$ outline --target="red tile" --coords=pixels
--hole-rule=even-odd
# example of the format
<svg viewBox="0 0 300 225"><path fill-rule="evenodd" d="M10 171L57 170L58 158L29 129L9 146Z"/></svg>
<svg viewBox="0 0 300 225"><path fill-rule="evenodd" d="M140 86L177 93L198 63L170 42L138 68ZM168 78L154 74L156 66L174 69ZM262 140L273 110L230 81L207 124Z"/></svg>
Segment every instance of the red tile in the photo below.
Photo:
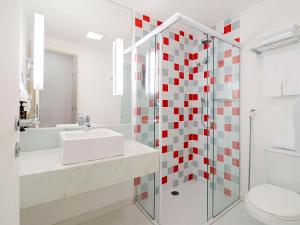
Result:
<svg viewBox="0 0 300 225"><path fill-rule="evenodd" d="M185 143L184 141L184 146L182 147L187 148L189 147L189 142L187 141Z"/></svg>
<svg viewBox="0 0 300 225"><path fill-rule="evenodd" d="M179 85L179 79L178 78L174 78L174 85Z"/></svg>
<svg viewBox="0 0 300 225"><path fill-rule="evenodd" d="M205 165L209 165L209 159L206 157L203 158L203 162Z"/></svg>
<svg viewBox="0 0 300 225"><path fill-rule="evenodd" d="M205 114L203 117L203 120L207 122L209 118L209 115Z"/></svg>
<svg viewBox="0 0 300 225"><path fill-rule="evenodd" d="M189 158L188 156L189 161L193 160L193 154L189 154Z"/></svg>
<svg viewBox="0 0 300 225"><path fill-rule="evenodd" d="M163 105L162 103L163 107L168 107L168 100L163 100Z"/></svg>
<svg viewBox="0 0 300 225"><path fill-rule="evenodd" d="M238 42L240 42L240 38L235 38L234 40Z"/></svg>
<svg viewBox="0 0 300 225"><path fill-rule="evenodd" d="M189 35L189 39L192 40L193 40L193 35Z"/></svg>
<svg viewBox="0 0 300 225"><path fill-rule="evenodd" d="M231 24L229 24L225 26L224 29L224 34L226 34L232 31L232 27Z"/></svg>
<svg viewBox="0 0 300 225"><path fill-rule="evenodd" d="M230 124L224 124L224 130L228 132L231 132L232 130L232 125Z"/></svg>
<svg viewBox="0 0 300 225"><path fill-rule="evenodd" d="M179 121L184 121L184 115L179 115Z"/></svg>
<svg viewBox="0 0 300 225"><path fill-rule="evenodd" d="M178 160L179 164L183 163L184 159L182 156L181 157L180 156Z"/></svg>
<svg viewBox="0 0 300 225"><path fill-rule="evenodd" d="M179 35L177 34L174 35L174 40L177 41L179 41Z"/></svg>
<svg viewBox="0 0 300 225"><path fill-rule="evenodd" d="M239 167L240 163L239 164L239 159L233 158L232 159L232 165L236 167Z"/></svg>
<svg viewBox="0 0 300 225"><path fill-rule="evenodd" d="M188 176L188 180L193 180L193 174L189 174Z"/></svg>
<svg viewBox="0 0 300 225"><path fill-rule="evenodd" d="M238 150L240 150L240 143L235 141L233 141L232 144L232 148Z"/></svg>
<svg viewBox="0 0 300 225"><path fill-rule="evenodd" d="M224 179L227 179L225 180L231 181L232 177L230 173L224 172Z"/></svg>
<svg viewBox="0 0 300 225"><path fill-rule="evenodd" d="M198 73L198 66L197 66L193 68L193 73Z"/></svg>
<svg viewBox="0 0 300 225"><path fill-rule="evenodd" d="M198 108L193 108L192 110L193 114L198 114Z"/></svg>
<svg viewBox="0 0 300 225"><path fill-rule="evenodd" d="M138 177L134 178L134 186L137 186L141 184L141 177Z"/></svg>
<svg viewBox="0 0 300 225"><path fill-rule="evenodd" d="M224 188L224 194L229 197L231 197L232 194L230 189L226 188Z"/></svg>
<svg viewBox="0 0 300 225"><path fill-rule="evenodd" d="M236 64L240 63L240 57L238 54L236 57L235 55L232 59L232 63L234 64Z"/></svg>
<svg viewBox="0 0 300 225"><path fill-rule="evenodd" d="M147 124L148 122L148 116L142 116L142 122L143 124Z"/></svg>
<svg viewBox="0 0 300 225"><path fill-rule="evenodd" d="M157 22L157 26L160 26L162 23L163 22L158 20Z"/></svg>
<svg viewBox="0 0 300 225"><path fill-rule="evenodd" d="M146 191L144 192L142 192L141 195L141 200L142 200L148 199L148 192Z"/></svg>
<svg viewBox="0 0 300 225"><path fill-rule="evenodd" d="M134 133L141 133L141 125L135 125L134 128Z"/></svg>
<svg viewBox="0 0 300 225"><path fill-rule="evenodd" d="M163 92L168 92L168 84L163 84Z"/></svg>
<svg viewBox="0 0 300 225"><path fill-rule="evenodd" d="M163 53L163 60L168 61L169 59L169 54L165 53Z"/></svg>
<svg viewBox="0 0 300 225"><path fill-rule="evenodd" d="M164 130L163 132L162 130L162 138L167 138L168 136L168 130Z"/></svg>
<svg viewBox="0 0 300 225"><path fill-rule="evenodd" d="M179 169L178 165L174 165L176 166L173 166L173 170L174 174L176 171L177 173Z"/></svg>
<svg viewBox="0 0 300 225"><path fill-rule="evenodd" d="M191 114L189 114L189 121L192 121L193 119L193 115Z"/></svg>
<svg viewBox="0 0 300 225"><path fill-rule="evenodd" d="M194 154L198 154L198 148L194 147L193 148L193 152Z"/></svg>
<svg viewBox="0 0 300 225"><path fill-rule="evenodd" d="M180 79L184 79L184 72L179 72L179 77Z"/></svg>
<svg viewBox="0 0 300 225"><path fill-rule="evenodd" d="M204 49L208 49L209 47L209 43L205 43L204 45Z"/></svg>
<svg viewBox="0 0 300 225"><path fill-rule="evenodd" d="M210 90L210 86L209 85L205 85L203 89L205 93L209 92Z"/></svg>
<svg viewBox="0 0 300 225"><path fill-rule="evenodd" d="M214 167L210 167L210 173L216 175L216 169Z"/></svg>
<svg viewBox="0 0 300 225"><path fill-rule="evenodd" d="M240 115L240 108L236 107L235 107L233 108L232 109L232 114L235 115Z"/></svg>
<svg viewBox="0 0 300 225"><path fill-rule="evenodd" d="M136 107L134 113L135 111L135 115L141 115L141 107Z"/></svg>
<svg viewBox="0 0 300 225"><path fill-rule="evenodd" d="M230 74L224 76L224 81L227 82L232 82L232 75Z"/></svg>
<svg viewBox="0 0 300 225"><path fill-rule="evenodd" d="M224 113L224 108L222 108L218 107L217 110L217 115L223 115Z"/></svg>
<svg viewBox="0 0 300 225"><path fill-rule="evenodd" d="M142 20L141 20L137 18L135 18L135 26L138 27L142 28L143 26Z"/></svg>
<svg viewBox="0 0 300 225"><path fill-rule="evenodd" d="M168 182L168 178L169 177L165 176L163 177L162 178L162 184L166 184Z"/></svg>
<svg viewBox="0 0 300 225"><path fill-rule="evenodd" d="M204 134L205 136L209 136L209 130L208 129L204 129L203 135Z"/></svg>
<svg viewBox="0 0 300 225"><path fill-rule="evenodd" d="M189 107L189 103L186 99L186 101L184 101L184 107Z"/></svg>
<svg viewBox="0 0 300 225"><path fill-rule="evenodd" d="M208 78L210 75L210 71L204 71L204 78Z"/></svg>
<svg viewBox="0 0 300 225"><path fill-rule="evenodd" d="M183 36L184 36L185 32L184 34L184 31L180 31L180 35Z"/></svg>
<svg viewBox="0 0 300 225"><path fill-rule="evenodd" d="M173 112L175 114L179 114L179 108L178 107L174 107Z"/></svg>
<svg viewBox="0 0 300 225"><path fill-rule="evenodd" d="M219 60L218 62L218 66L219 68L224 67L224 60Z"/></svg>
<svg viewBox="0 0 300 225"><path fill-rule="evenodd" d="M179 127L179 123L178 122L174 122L173 124L173 128L176 129L180 128Z"/></svg>
<svg viewBox="0 0 300 225"><path fill-rule="evenodd" d="M193 74L189 74L189 80L193 80L194 79Z"/></svg>
<svg viewBox="0 0 300 225"><path fill-rule="evenodd" d="M174 70L179 71L179 64L174 63Z"/></svg>
<svg viewBox="0 0 300 225"><path fill-rule="evenodd" d="M150 22L150 17L146 15L143 15L143 20L147 22Z"/></svg>
<svg viewBox="0 0 300 225"><path fill-rule="evenodd" d="M229 49L224 52L224 57L227 58L232 56L232 49Z"/></svg>
<svg viewBox="0 0 300 225"><path fill-rule="evenodd" d="M208 172L204 172L204 177L205 179L209 179L209 173Z"/></svg>
<svg viewBox="0 0 300 225"><path fill-rule="evenodd" d="M220 154L217 154L217 161L222 162L224 162L224 156Z"/></svg>
<svg viewBox="0 0 300 225"><path fill-rule="evenodd" d="M164 146L162 146L162 153L167 153L168 151L168 146L166 145Z"/></svg>
<svg viewBox="0 0 300 225"><path fill-rule="evenodd" d="M198 59L198 53L194 53L193 56L194 61L195 60Z"/></svg>
<svg viewBox="0 0 300 225"><path fill-rule="evenodd" d="M188 59L184 59L184 64L185 66L189 66L189 60Z"/></svg>
<svg viewBox="0 0 300 225"><path fill-rule="evenodd" d="M163 37L163 44L165 45L169 45L169 39L167 37Z"/></svg>
<svg viewBox="0 0 300 225"><path fill-rule="evenodd" d="M228 148L224 148L224 154L228 156L231 156L232 154L232 149Z"/></svg>
<svg viewBox="0 0 300 225"><path fill-rule="evenodd" d="M179 152L178 151L174 151L173 154L173 158L177 158L179 156Z"/></svg>

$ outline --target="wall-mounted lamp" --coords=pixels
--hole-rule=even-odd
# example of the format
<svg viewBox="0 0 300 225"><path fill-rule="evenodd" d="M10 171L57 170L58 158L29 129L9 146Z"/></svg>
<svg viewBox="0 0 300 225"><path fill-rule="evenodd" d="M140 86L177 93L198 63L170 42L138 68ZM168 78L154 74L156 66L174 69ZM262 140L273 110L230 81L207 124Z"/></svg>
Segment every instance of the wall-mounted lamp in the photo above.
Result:
<svg viewBox="0 0 300 225"><path fill-rule="evenodd" d="M124 58L124 43L123 39L117 38L113 43L113 95L123 95L123 82Z"/></svg>
<svg viewBox="0 0 300 225"><path fill-rule="evenodd" d="M43 89L44 87L44 16L40 14L35 13L34 16L34 36L33 57L33 85L34 89L39 90Z"/></svg>
<svg viewBox="0 0 300 225"><path fill-rule="evenodd" d="M150 49L150 52L147 52L146 55L146 68L145 81L146 85L145 90L147 95L150 96L154 96L155 90L155 63L156 65L155 58L155 49Z"/></svg>

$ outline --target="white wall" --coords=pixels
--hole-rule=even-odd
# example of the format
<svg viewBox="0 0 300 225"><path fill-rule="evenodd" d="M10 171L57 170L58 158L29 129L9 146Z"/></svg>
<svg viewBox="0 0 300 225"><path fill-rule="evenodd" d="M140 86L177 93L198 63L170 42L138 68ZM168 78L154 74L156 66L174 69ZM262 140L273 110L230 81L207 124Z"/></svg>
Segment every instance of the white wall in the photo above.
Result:
<svg viewBox="0 0 300 225"><path fill-rule="evenodd" d="M77 94L78 108L78 113L87 114L91 116L91 122L98 124L116 124L120 123L121 98L118 96L113 96L112 91L112 51L105 51L103 52L99 49L95 49L87 48L70 43L48 38L46 41L46 49L55 50L64 53L78 55L78 90Z"/></svg>
<svg viewBox="0 0 300 225"><path fill-rule="evenodd" d="M262 86L260 74L258 67L258 58L249 50L256 45L256 38L258 35L273 29L287 26L293 24L300 24L300 0L266 0L243 12L240 14L241 27L240 34L242 47L241 58L241 141L242 167L241 171L242 185L241 195L245 194L247 191L249 136L249 110L254 107L257 111L254 123L252 167L252 186L267 182L266 177L264 159L264 149L276 142L293 144L293 130L291 113L295 97L265 98L262 94Z"/></svg>
<svg viewBox="0 0 300 225"><path fill-rule="evenodd" d="M20 71L20 46L21 42L20 23L20 17L21 9L19 0L1 0L0 15L0 95L2 99L0 122L0 200L0 225L19 225L19 186L18 167L14 149L17 138L16 132L14 128L14 124L15 118L18 114L19 77Z"/></svg>

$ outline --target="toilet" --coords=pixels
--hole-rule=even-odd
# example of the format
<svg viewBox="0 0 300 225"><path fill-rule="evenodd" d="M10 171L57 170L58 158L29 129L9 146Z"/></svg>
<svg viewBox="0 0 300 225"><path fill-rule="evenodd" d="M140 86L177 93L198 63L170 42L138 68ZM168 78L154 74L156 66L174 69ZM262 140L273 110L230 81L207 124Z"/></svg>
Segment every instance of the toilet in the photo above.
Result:
<svg viewBox="0 0 300 225"><path fill-rule="evenodd" d="M300 225L300 97L296 101L293 112L293 117L295 136L295 151L285 149L275 148L271 148L265 149L265 159L268 184L260 185L253 188L249 191L245 198L245 206L250 215L251 215L259 221L267 225Z"/></svg>

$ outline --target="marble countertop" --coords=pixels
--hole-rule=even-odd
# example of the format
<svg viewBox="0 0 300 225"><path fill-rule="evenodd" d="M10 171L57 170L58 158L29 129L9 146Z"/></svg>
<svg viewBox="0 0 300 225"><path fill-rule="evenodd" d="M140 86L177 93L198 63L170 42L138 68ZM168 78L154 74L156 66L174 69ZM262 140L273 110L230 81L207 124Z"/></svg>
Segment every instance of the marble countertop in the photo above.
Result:
<svg viewBox="0 0 300 225"><path fill-rule="evenodd" d="M61 158L62 149L50 149L21 152L19 159L19 168L21 197L21 208L25 208L76 195L118 183L151 173L155 172L159 170L159 152L156 150L147 146L131 140L127 140L124 144L125 155L91 161L66 165L62 165Z"/></svg>

